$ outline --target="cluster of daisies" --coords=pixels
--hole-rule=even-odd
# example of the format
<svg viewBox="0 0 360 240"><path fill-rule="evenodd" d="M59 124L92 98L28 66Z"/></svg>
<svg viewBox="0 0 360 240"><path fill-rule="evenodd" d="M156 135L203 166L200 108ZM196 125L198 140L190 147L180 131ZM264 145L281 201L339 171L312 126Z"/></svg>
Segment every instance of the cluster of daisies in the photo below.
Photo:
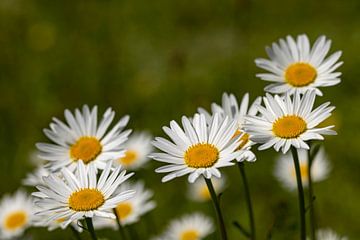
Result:
<svg viewBox="0 0 360 240"><path fill-rule="evenodd" d="M245 94L239 103L234 94L223 93L221 105L213 103L210 111L200 107L192 117L183 116L180 122L173 120L163 130L167 137L152 137L146 132L132 134L126 127L129 120L128 115L114 123L115 112L109 107L98 122L98 107L90 108L86 105L74 111L64 110L65 121L54 118L44 133L51 143L37 143L38 155L37 168L23 179L23 184L38 189L29 196L24 190L19 190L12 195L5 195L0 204L0 237L6 239L20 237L28 227L46 227L50 231L57 228L70 228L78 240L84 234L90 234L92 239L97 239L96 230L104 228L111 228L120 232L121 239L128 239L127 226L141 221L142 217L156 207L156 202L152 199L154 194L136 174L139 169L144 168L151 159L165 164L154 171L163 174L162 182L167 182L179 177L187 176L189 187L187 194L190 200L202 202L213 200L218 226L219 238L223 240L228 239L226 227L219 200L227 185L226 178L221 172L221 168L237 165L240 171L248 206L249 228L241 231L250 239L254 240L256 236L255 225L249 188L245 173L245 165L256 161L256 157L252 150L253 145L259 144L258 150L273 148L282 153L275 165L274 174L286 189L293 190L298 189L300 212L304 199L303 187L308 186L311 190L312 183L326 179L330 171L331 167L324 148L315 144L315 140L323 140L325 135L335 135L334 126L327 126L322 122L330 117L334 108L327 102L314 107L316 99L323 94L319 88L339 84L341 72L334 72L343 63L338 61L341 55L340 50L327 57L332 42L322 35L311 47L307 35L300 35L295 39L289 36L266 48L269 59L256 59L256 65L268 72L257 75L261 80L274 82L265 88L266 94L250 102L249 94ZM199 240L204 239L216 230L213 220L201 213L195 212L171 221L162 234L151 239L172 240ZM345 239L330 230L305 229L305 225L300 222L301 240L309 234L311 239Z"/></svg>

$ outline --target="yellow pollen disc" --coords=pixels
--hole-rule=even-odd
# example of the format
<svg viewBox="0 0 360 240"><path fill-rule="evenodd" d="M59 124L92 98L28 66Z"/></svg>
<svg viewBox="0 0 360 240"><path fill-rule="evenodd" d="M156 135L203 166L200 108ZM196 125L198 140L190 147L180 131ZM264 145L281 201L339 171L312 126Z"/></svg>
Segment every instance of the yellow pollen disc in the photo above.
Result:
<svg viewBox="0 0 360 240"><path fill-rule="evenodd" d="M7 216L5 220L5 228L9 230L15 230L19 228L24 226L27 222L28 217L26 212L22 211L16 211Z"/></svg>
<svg viewBox="0 0 360 240"><path fill-rule="evenodd" d="M133 208L132 210L132 205L130 203L124 202L125 203L121 203L117 205L116 210L118 217L122 220L126 219L132 212Z"/></svg>
<svg viewBox="0 0 360 240"><path fill-rule="evenodd" d="M199 239L199 235L198 231L194 230L190 230L183 232L181 235L180 239L183 240L197 240Z"/></svg>
<svg viewBox="0 0 360 240"><path fill-rule="evenodd" d="M306 164L300 164L300 174L301 172L302 181L307 181L308 179L308 165ZM292 176L295 177L296 177L296 173L294 167L292 171Z"/></svg>
<svg viewBox="0 0 360 240"><path fill-rule="evenodd" d="M63 218L58 218L60 219L55 220L55 222L60 224L61 223L62 223L67 219Z"/></svg>
<svg viewBox="0 0 360 240"><path fill-rule="evenodd" d="M130 165L135 162L138 156L137 152L132 150L127 150L124 157L118 159L119 163L125 165Z"/></svg>
<svg viewBox="0 0 360 240"><path fill-rule="evenodd" d="M73 160L78 161L76 160L81 160L86 164L90 162L96 158L100 153L102 149L102 147L99 141L99 140L94 137L80 137L82 138L78 139L76 143L71 146L70 151L70 155Z"/></svg>
<svg viewBox="0 0 360 240"><path fill-rule="evenodd" d="M209 200L211 197L210 193L207 187L208 186L205 186L201 188L199 194L201 198L205 200Z"/></svg>
<svg viewBox="0 0 360 240"><path fill-rule="evenodd" d="M296 63L294 64L290 64L285 71L285 78L287 82L291 85L295 87L301 87L306 86L314 82L317 76L317 72L315 68L309 64L305 63Z"/></svg>
<svg viewBox="0 0 360 240"><path fill-rule="evenodd" d="M96 189L85 188L73 193L72 193L68 200L69 208L75 211L89 211L98 209L98 208L104 204L105 200L103 195L100 191Z"/></svg>
<svg viewBox="0 0 360 240"><path fill-rule="evenodd" d="M273 124L272 130L274 134L278 137L287 139L296 138L306 131L307 127L306 123L301 117L293 115L288 115L277 119Z"/></svg>
<svg viewBox="0 0 360 240"><path fill-rule="evenodd" d="M213 166L217 161L219 157L219 152L217 148L214 145L206 143L199 143L197 144L192 146L187 149L184 156L185 162L189 167L196 168L205 168Z"/></svg>
<svg viewBox="0 0 360 240"><path fill-rule="evenodd" d="M237 150L241 150L248 142L249 140L249 136L250 138L249 134L245 133L244 133L242 137L241 137L239 141L241 141L240 145L238 146ZM241 130L237 130L234 135L233 138L234 138L242 134L243 132Z"/></svg>

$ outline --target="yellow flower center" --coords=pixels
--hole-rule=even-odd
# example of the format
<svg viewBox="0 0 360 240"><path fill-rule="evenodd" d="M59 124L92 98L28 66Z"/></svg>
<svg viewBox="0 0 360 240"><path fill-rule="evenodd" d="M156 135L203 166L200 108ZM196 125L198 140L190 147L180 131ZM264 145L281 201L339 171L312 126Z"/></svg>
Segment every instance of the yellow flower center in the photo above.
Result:
<svg viewBox="0 0 360 240"><path fill-rule="evenodd" d="M307 127L306 123L301 117L293 115L288 115L277 119L273 124L272 130L274 134L278 137L287 139L296 138L306 131Z"/></svg>
<svg viewBox="0 0 360 240"><path fill-rule="evenodd" d="M80 137L82 138L78 139L76 143L71 146L70 151L70 155L73 160L78 161L76 160L81 160L86 164L94 160L100 153L102 149L102 147L99 141L99 140L94 137Z"/></svg>
<svg viewBox="0 0 360 240"><path fill-rule="evenodd" d="M69 196L68 202L70 209L74 210L75 211L89 211L98 209L99 207L103 205L105 201L104 196L100 191L96 189L85 188L75 192L73 192L70 197Z"/></svg>
<svg viewBox="0 0 360 240"><path fill-rule="evenodd" d="M201 198L205 200L209 200L211 197L210 193L207 187L208 186L203 186L200 190L199 194Z"/></svg>
<svg viewBox="0 0 360 240"><path fill-rule="evenodd" d="M126 219L132 212L133 210L132 205L130 203L124 202L125 203L121 203L117 205L116 210L118 217L122 220Z"/></svg>
<svg viewBox="0 0 360 240"><path fill-rule="evenodd" d="M309 64L305 63L296 63L289 66L288 66L285 72L285 78L287 82L291 85L295 87L301 87L306 86L314 82L317 76L317 72L315 68Z"/></svg>
<svg viewBox="0 0 360 240"><path fill-rule="evenodd" d="M308 179L308 165L304 163L302 164L300 164L300 171L303 183L305 180L305 183ZM292 170L292 175L295 179L296 177L296 173L294 167Z"/></svg>
<svg viewBox="0 0 360 240"><path fill-rule="evenodd" d="M119 163L128 166L126 165L131 165L133 163L137 160L138 156L137 152L132 150L127 150L124 157L118 159Z"/></svg>
<svg viewBox="0 0 360 240"><path fill-rule="evenodd" d="M214 145L206 143L199 143L197 144L192 146L187 149L184 156L185 162L189 167L196 168L205 168L213 166L217 161L219 157L219 152L217 148Z"/></svg>
<svg viewBox="0 0 360 240"><path fill-rule="evenodd" d="M7 216L7 217L5 220L5 228L9 230L15 230L19 228L24 226L27 222L28 217L26 212L22 211L16 211Z"/></svg>
<svg viewBox="0 0 360 240"><path fill-rule="evenodd" d="M197 240L199 239L199 235L198 231L194 230L186 230L188 231L184 231L181 235L180 239L183 240Z"/></svg>
<svg viewBox="0 0 360 240"><path fill-rule="evenodd" d="M60 219L56 219L55 222L59 224L64 222L66 219L67 218L58 218Z"/></svg>
<svg viewBox="0 0 360 240"><path fill-rule="evenodd" d="M237 130L234 135L233 138L237 137L242 134L243 135L239 140L240 142L241 140L241 142L237 149L235 150L240 150L248 143L250 135L249 137L249 134L245 133L244 134L243 133L241 130Z"/></svg>

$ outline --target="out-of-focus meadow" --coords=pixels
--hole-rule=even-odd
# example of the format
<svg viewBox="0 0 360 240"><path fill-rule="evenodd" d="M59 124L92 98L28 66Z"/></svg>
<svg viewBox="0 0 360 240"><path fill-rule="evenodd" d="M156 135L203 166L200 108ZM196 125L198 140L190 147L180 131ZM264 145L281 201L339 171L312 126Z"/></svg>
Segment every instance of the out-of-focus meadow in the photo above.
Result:
<svg viewBox="0 0 360 240"><path fill-rule="evenodd" d="M98 105L102 113L109 105L116 111L118 119L125 114L131 114L130 128L137 130L148 130L154 135L163 135L161 127L173 119L179 120L182 115L191 116L200 105L208 109L212 101L220 102L223 91L235 93L239 98L246 92L250 92L251 99L263 94L263 88L267 83L256 78L255 74L262 71L253 64L256 57L266 57L264 47L279 38L291 34L307 33L312 42L320 35L324 34L334 41L330 52L342 49L344 65L338 69L343 73L341 85L322 89L325 95L317 99L317 103L331 101L336 107L335 113L329 121L335 123L338 136L325 138L324 144L333 166L329 179L315 185L316 201L316 212L320 227L330 227L353 240L360 237L360 173L360 110L360 90L359 85L360 67L360 4L359 0L339 1L286 1L249 0L215 1L143 1L48 1L0 0L0 181L1 195L6 192L14 192L20 185L27 172L34 170L29 158L37 141L47 141L41 130L48 126L53 116L63 119L64 108L74 109L86 103L91 106ZM273 239L290 239L297 234L298 213L296 192L290 193L283 189L273 176L274 159L276 155L273 150L257 152L258 161L246 166L251 189L259 239L264 239L270 230L273 234ZM146 233L149 237L161 231L170 219L197 210L214 217L211 203L193 203L185 197L187 179L183 177L165 184L161 184L161 175L154 173L154 168L162 164L150 163L147 168L137 173L137 177L145 179L147 187L153 189L158 206L150 215L153 225L148 226L148 219L132 227L140 233ZM227 175L228 186L222 197L222 205L231 240L245 238L230 224L234 220L238 220L247 227L247 213L240 180L236 167L221 170ZM31 229L29 233L36 239L57 239L70 237L70 231L57 230L51 233L43 229ZM100 231L100 236L114 237L118 234L111 231ZM218 235L214 234L208 239L217 239Z"/></svg>

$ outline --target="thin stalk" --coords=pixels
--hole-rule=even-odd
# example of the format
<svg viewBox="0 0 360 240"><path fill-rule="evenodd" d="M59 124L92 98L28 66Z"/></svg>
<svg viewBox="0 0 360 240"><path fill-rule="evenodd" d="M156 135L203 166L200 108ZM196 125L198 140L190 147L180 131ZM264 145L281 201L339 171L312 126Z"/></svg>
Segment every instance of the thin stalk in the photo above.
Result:
<svg viewBox="0 0 360 240"><path fill-rule="evenodd" d="M75 228L74 226L70 225L70 228L72 232L75 239L77 240L81 240L80 234L79 233Z"/></svg>
<svg viewBox="0 0 360 240"><path fill-rule="evenodd" d="M93 240L97 240L97 238L94 228L92 220L92 218L90 218L86 217L85 219L88 230L91 236L91 239Z"/></svg>
<svg viewBox="0 0 360 240"><path fill-rule="evenodd" d="M222 214L219 203L218 198L214 189L211 179L208 179L204 177L206 183L211 196L216 213L217 219L218 220L219 228L222 240L228 240L225 226Z"/></svg>
<svg viewBox="0 0 360 240"><path fill-rule="evenodd" d="M311 167L312 169L313 157L311 153L310 155L310 149L308 152L308 195L309 208L310 218L310 239L312 240L316 240L316 222L314 208L314 196L312 184Z"/></svg>
<svg viewBox="0 0 360 240"><path fill-rule="evenodd" d="M243 162L238 162L238 168L239 168L242 179L242 180L244 187L246 201L248 210L250 226L250 238L251 240L255 240L256 236L255 229L255 224L253 211L251 199L250 192L246 176L245 170L245 166Z"/></svg>
<svg viewBox="0 0 360 240"><path fill-rule="evenodd" d="M298 156L297 150L296 148L292 146L291 148L291 152L292 152L295 169L297 182L298 192L298 196L300 220L300 239L302 240L306 240L306 230L305 211L305 205L304 192L302 183L300 166Z"/></svg>
<svg viewBox="0 0 360 240"><path fill-rule="evenodd" d="M122 240L127 240L127 238L124 227L122 225L119 217L116 210L117 209L113 209L113 211L116 217L117 227L118 225L118 230L120 234Z"/></svg>

